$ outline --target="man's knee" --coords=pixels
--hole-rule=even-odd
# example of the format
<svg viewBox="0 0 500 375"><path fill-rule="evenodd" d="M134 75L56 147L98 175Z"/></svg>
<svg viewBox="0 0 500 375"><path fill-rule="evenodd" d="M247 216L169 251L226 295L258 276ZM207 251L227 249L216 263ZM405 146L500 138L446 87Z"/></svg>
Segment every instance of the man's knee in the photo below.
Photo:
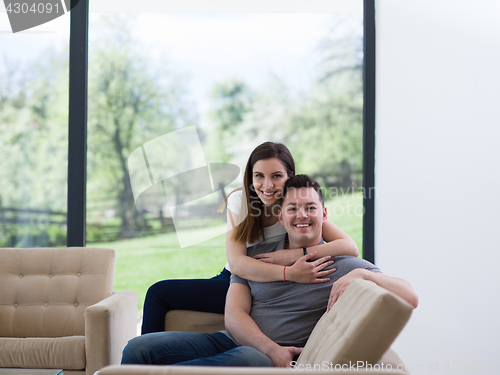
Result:
<svg viewBox="0 0 500 375"><path fill-rule="evenodd" d="M123 351L121 364L145 364L150 363L150 357L148 341L148 336L139 336L130 340L126 346Z"/></svg>

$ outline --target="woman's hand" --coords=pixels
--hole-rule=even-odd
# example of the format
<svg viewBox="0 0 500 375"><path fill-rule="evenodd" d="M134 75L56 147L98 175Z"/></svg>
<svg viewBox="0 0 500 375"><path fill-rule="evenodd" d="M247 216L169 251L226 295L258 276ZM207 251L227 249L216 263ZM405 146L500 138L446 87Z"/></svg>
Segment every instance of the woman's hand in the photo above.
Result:
<svg viewBox="0 0 500 375"><path fill-rule="evenodd" d="M264 253L254 256L255 259L260 260L264 262L269 263L285 266L291 266L301 257L303 253L303 249L284 249L268 253Z"/></svg>
<svg viewBox="0 0 500 375"><path fill-rule="evenodd" d="M313 252L299 258L293 265L285 269L285 276L286 280L301 283L320 283L329 281L330 279L326 277L336 271L335 267L325 271L324 268L335 263L331 260L331 256L324 256L314 261L308 262L311 259L317 254Z"/></svg>

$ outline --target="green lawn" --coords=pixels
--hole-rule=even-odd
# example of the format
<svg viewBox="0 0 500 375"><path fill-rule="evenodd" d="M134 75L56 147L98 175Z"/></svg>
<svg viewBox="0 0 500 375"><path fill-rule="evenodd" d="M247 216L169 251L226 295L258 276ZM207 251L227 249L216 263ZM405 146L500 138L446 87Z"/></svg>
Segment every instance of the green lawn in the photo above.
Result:
<svg viewBox="0 0 500 375"><path fill-rule="evenodd" d="M115 291L124 290L132 290L138 293L138 310L142 311L143 301L148 287L157 281L167 279L192 278L209 278L218 274L226 263L225 248L225 235L218 236L201 244L181 249L175 232L165 234L110 242L88 244L87 246L113 248L117 253L117 261L114 288ZM361 252L362 244L362 217L354 213L360 213L360 207L355 210L357 206L362 205L362 199L355 194L333 199L325 203L327 208L330 220L346 231L356 241ZM194 231L198 234L202 231L209 231L209 228Z"/></svg>
<svg viewBox="0 0 500 375"><path fill-rule="evenodd" d="M363 209L362 194L350 194L326 201L325 202L325 206L327 210L329 220L333 222L351 236L358 246L360 252L360 256L362 256L362 239L363 237L362 222Z"/></svg>
<svg viewBox="0 0 500 375"><path fill-rule="evenodd" d="M114 286L114 290L132 290L138 293L138 309L142 310L145 294L149 286L157 281L167 279L194 278L209 278L219 273L226 263L225 248L225 236L220 236L199 245L181 249L175 232L166 234L104 243L92 243L87 246L106 247L114 249L117 254L117 260Z"/></svg>

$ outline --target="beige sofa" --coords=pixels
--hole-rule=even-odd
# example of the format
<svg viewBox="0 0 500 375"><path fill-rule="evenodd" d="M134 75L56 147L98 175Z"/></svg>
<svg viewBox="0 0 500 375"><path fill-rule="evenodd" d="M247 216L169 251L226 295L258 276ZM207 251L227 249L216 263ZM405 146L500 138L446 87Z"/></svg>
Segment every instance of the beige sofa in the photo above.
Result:
<svg viewBox="0 0 500 375"><path fill-rule="evenodd" d="M137 319L137 294L131 291L113 292L113 285L116 256L114 250L95 248L34 248L30 249L0 249L0 368L64 369L64 373L85 373L91 375L96 371L107 365L120 363L122 351L128 340L136 335Z"/></svg>
<svg viewBox="0 0 500 375"><path fill-rule="evenodd" d="M413 307L401 298L369 281L355 280L346 290L329 313L324 314L313 331L294 369L262 368L239 368L176 366L145 366L133 365L109 366L101 370L99 375L153 375L182 374L200 375L204 374L271 375L289 374L295 372L310 374L324 371L341 373L352 372L359 374L408 374L404 364L390 346L410 317ZM166 317L166 329L196 332L214 332L223 328L223 316L219 314L211 314L189 311L170 311Z"/></svg>

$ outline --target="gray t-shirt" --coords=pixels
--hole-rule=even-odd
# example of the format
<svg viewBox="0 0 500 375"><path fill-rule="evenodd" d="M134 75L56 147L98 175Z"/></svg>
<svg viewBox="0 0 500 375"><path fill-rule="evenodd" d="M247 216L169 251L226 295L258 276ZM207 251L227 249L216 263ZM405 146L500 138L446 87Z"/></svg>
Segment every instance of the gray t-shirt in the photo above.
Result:
<svg viewBox="0 0 500 375"><path fill-rule="evenodd" d="M375 272L381 272L378 268L368 261L352 256L338 256L333 258L334 264L324 269L336 268L335 272L328 276L330 280L324 283L304 284L284 281L263 283L247 280L234 275L231 276L231 283L240 283L249 287L253 298L250 315L264 334L277 343L283 346L304 346L316 323L325 312L331 289L334 282L354 269L363 268ZM258 254L271 252L285 248L285 235L280 242L258 244L247 249L247 254L252 257Z"/></svg>

